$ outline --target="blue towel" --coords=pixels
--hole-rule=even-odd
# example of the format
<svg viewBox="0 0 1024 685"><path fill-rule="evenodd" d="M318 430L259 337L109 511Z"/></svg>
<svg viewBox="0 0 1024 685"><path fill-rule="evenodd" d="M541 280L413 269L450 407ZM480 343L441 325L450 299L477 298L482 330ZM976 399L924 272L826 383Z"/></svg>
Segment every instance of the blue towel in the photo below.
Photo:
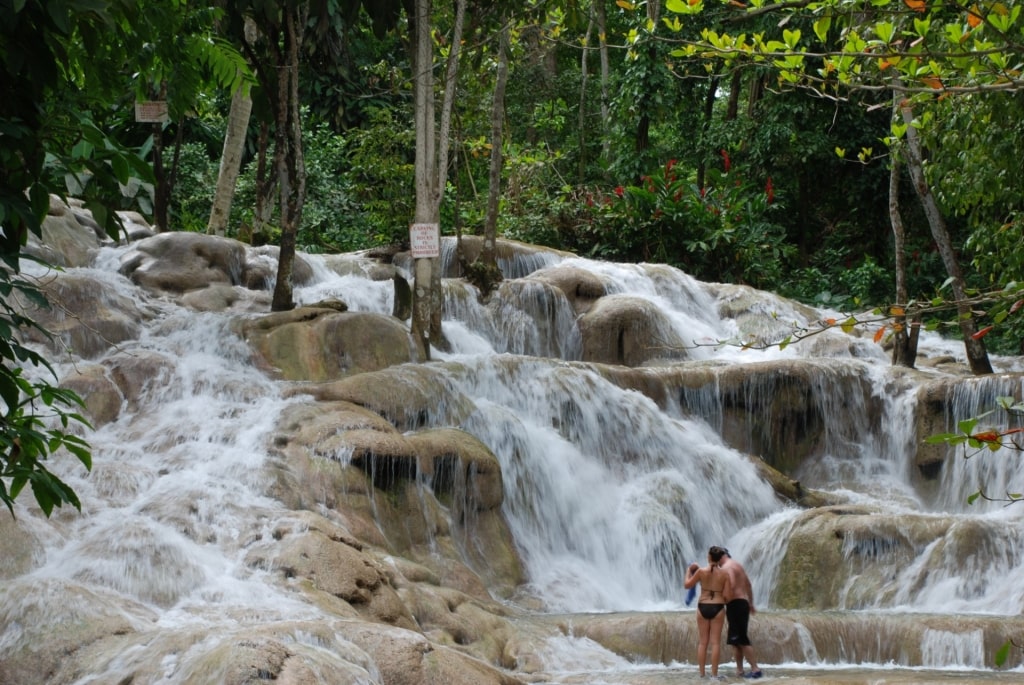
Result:
<svg viewBox="0 0 1024 685"><path fill-rule="evenodd" d="M697 594L696 585L688 590L685 599L685 603L688 607L692 603Z"/></svg>

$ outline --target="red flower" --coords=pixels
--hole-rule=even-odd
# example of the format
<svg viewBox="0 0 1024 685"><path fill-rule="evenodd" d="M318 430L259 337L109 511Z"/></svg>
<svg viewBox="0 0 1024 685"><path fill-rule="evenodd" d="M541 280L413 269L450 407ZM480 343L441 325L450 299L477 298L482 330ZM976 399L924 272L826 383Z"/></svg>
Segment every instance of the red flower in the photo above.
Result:
<svg viewBox="0 0 1024 685"><path fill-rule="evenodd" d="M618 185L614 190L614 192L619 198L623 197L624 193L624 189L622 185Z"/></svg>
<svg viewBox="0 0 1024 685"><path fill-rule="evenodd" d="M730 170L731 166L731 160L728 151L722 148L721 153L723 160L724 170L727 174Z"/></svg>
<svg viewBox="0 0 1024 685"><path fill-rule="evenodd" d="M700 196L702 199L705 198L706 192L706 187L703 187L703 185L700 189Z"/></svg>
<svg viewBox="0 0 1024 685"><path fill-rule="evenodd" d="M667 162L665 172L667 176L671 172L673 168L677 163L677 160L671 159Z"/></svg>
<svg viewBox="0 0 1024 685"><path fill-rule="evenodd" d="M767 199L767 203L772 205L774 198L774 189L771 177L768 176L765 188Z"/></svg>

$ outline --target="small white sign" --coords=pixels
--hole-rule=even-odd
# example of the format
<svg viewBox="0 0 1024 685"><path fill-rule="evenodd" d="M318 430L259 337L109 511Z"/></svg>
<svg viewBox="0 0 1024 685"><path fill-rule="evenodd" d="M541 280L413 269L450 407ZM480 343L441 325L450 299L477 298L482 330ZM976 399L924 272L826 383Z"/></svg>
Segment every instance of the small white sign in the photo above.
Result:
<svg viewBox="0 0 1024 685"><path fill-rule="evenodd" d="M166 101L137 101L135 104L135 121L145 123L163 123L169 121L168 110L168 105Z"/></svg>
<svg viewBox="0 0 1024 685"><path fill-rule="evenodd" d="M435 258L440 256L440 236L439 223L412 223L409 228L411 251L413 258Z"/></svg>

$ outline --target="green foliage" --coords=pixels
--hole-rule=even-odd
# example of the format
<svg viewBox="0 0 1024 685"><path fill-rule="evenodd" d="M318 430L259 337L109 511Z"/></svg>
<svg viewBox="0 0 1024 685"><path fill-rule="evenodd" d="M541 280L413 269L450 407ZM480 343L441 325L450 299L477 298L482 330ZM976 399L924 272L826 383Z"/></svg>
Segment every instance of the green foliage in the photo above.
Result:
<svg viewBox="0 0 1024 685"><path fill-rule="evenodd" d="M778 208L770 176L759 183L746 178L730 164L728 154L723 151L724 171L709 171L705 187L697 187L694 175L678 169L674 159L642 178L640 184L619 186L601 201L605 214L603 237L593 248L598 255L627 260L657 261L675 265L702 280L746 283L758 287L778 282L788 257L782 229L770 219Z"/></svg>
<svg viewBox="0 0 1024 685"><path fill-rule="evenodd" d="M334 133L326 124L317 124L306 129L303 136L307 177L307 196L303 211L303 220L297 238L299 248L308 252L343 252L361 249L369 244L394 240L377 238L362 205L358 200L360 189L356 186L350 173L350 155L345 136ZM376 235L387 235L387 230L380 230Z"/></svg>
<svg viewBox="0 0 1024 685"><path fill-rule="evenodd" d="M172 191L170 212L175 230L195 232L205 232L209 219L219 171L219 164L212 156L207 146L200 142L184 142L178 150L164 149L165 164L169 165L172 158L178 156L177 178Z"/></svg>
<svg viewBox="0 0 1024 685"><path fill-rule="evenodd" d="M13 503L26 485L30 485L33 496L45 515L49 516L54 508L66 503L80 509L81 505L73 490L46 468L45 461L49 455L65 450L76 457L87 469L91 468L91 456L88 444L70 431L73 423L88 427L88 422L75 410L82 406L82 401L74 392L54 386L45 380L31 379L25 372L25 367L36 367L56 377L52 368L43 356L18 342L17 331L29 328L46 333L34 321L21 313L11 303L20 300L38 308L48 306L44 294L30 282L19 276L16 258L5 258L5 268L0 269L0 500L13 513Z"/></svg>
<svg viewBox="0 0 1024 685"><path fill-rule="evenodd" d="M797 300L845 312L853 311L866 305L873 305L890 301L894 290L892 273L883 267L871 256L859 257L860 262L856 264L853 250L841 243L838 247L826 248L815 254L814 265L793 270L781 284L780 293Z"/></svg>
<svg viewBox="0 0 1024 685"><path fill-rule="evenodd" d="M361 233L365 246L399 243L407 240L409 222L414 213L414 165L415 133L411 125L412 121L411 111L406 108L382 108L368 113L368 125L350 133L348 146L351 184L363 215L359 223L352 226L353 240Z"/></svg>

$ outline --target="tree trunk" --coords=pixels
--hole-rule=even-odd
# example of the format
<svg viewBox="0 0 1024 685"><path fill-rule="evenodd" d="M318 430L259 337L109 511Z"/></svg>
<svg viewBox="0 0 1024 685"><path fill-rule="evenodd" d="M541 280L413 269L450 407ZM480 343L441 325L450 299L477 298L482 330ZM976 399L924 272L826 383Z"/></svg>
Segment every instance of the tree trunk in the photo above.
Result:
<svg viewBox="0 0 1024 685"><path fill-rule="evenodd" d="M890 172L888 209L894 238L895 263L896 303L905 313L909 297L906 274L905 232L899 205L899 183L901 168L897 145L893 144L890 157L891 163ZM894 317L894 340L892 361L894 365L914 368L916 361L917 345L920 328L920 317L913 317L908 331L908 317L904 314L899 314ZM893 118L898 117L898 95L894 95L893 108Z"/></svg>
<svg viewBox="0 0 1024 685"><path fill-rule="evenodd" d="M448 174L448 163L451 146L452 115L457 88L459 59L461 52L463 31L467 4L466 0L457 0L455 7L456 12L451 41L446 67L445 86L441 110L441 116L437 138L437 165L434 171L434 185L433 196L435 221L439 222L441 204L446 189ZM430 339L435 347L444 351L450 351L450 345L443 334L442 325L444 298L439 260L435 259L432 267L431 282Z"/></svg>
<svg viewBox="0 0 1024 685"><path fill-rule="evenodd" d="M505 92L508 74L508 56L510 37L510 21L505 21L501 31L499 41L497 70L492 108L491 152L489 174L489 189L483 240L483 247L480 258L486 267L496 268L495 254L496 250L497 222L500 197L500 185L503 160L502 153L502 127L504 115Z"/></svg>
<svg viewBox="0 0 1024 685"><path fill-rule="evenodd" d="M434 200L435 142L435 116L434 112L432 43L430 34L431 0L416 0L413 30L416 57L413 61L415 96L414 115L416 139L415 164L415 223L436 223L438 216L436 212L437 205ZM434 260L427 258L416 258L414 262L414 282L411 331L425 358L430 359L431 285Z"/></svg>
<svg viewBox="0 0 1024 685"><path fill-rule="evenodd" d="M432 0L416 0L413 27L415 50L414 61L416 150L415 169L415 184L416 202L414 222L439 224L441 202L446 184L450 141L451 121L456 89L458 65L467 0L456 0L456 15L447 63L445 90L441 110L440 130L435 130L435 110L432 42L430 24ZM443 304L440 270L436 258L419 258L414 260L414 280L412 322L412 333L425 358L429 359L431 345L443 350L447 347L441 327Z"/></svg>
<svg viewBox="0 0 1024 685"><path fill-rule="evenodd" d="M586 100L587 85L589 78L588 67L589 47L595 19L591 16L583 42L580 60L580 93L578 111L578 132L579 139L578 184L583 185L585 179L587 159L586 148L587 139L586 126L587 113Z"/></svg>
<svg viewBox="0 0 1024 685"><path fill-rule="evenodd" d="M596 0L594 4L598 33L601 68L601 109L602 143L602 160L606 162L611 158L611 142L608 127L610 119L609 91L610 75L610 64L606 30L606 23L605 0Z"/></svg>
<svg viewBox="0 0 1024 685"><path fill-rule="evenodd" d="M247 130L252 108L252 100L245 88L238 88L232 96L215 194L206 233L224 237L244 151Z"/></svg>
<svg viewBox="0 0 1024 685"><path fill-rule="evenodd" d="M706 141L706 134L709 129L713 119L714 104L717 98L717 94L720 78L717 74L709 83L707 92L704 99L701 144L702 149ZM705 186L706 176L706 160L707 158L706 153L700 155L697 167L697 188L703 190Z"/></svg>
<svg viewBox="0 0 1024 685"><path fill-rule="evenodd" d="M267 172L267 152L269 147L270 127L267 122L261 122L258 139L257 166L255 175L256 193L253 216L253 221L248 242L253 245L257 243L256 237L266 235L266 226L272 218L275 201L276 176Z"/></svg>
<svg viewBox="0 0 1024 685"><path fill-rule="evenodd" d="M154 196L154 222L158 231L169 231L169 218L170 188L163 162L163 123L157 122L152 124L153 148L153 170L155 183Z"/></svg>
<svg viewBox="0 0 1024 685"><path fill-rule="evenodd" d="M276 106L277 128L275 142L275 156L280 196L280 222L281 234L277 278L272 300L272 311L285 311L294 308L292 274L295 256L297 231L300 226L306 179L302 147L298 84L299 74L299 50L308 9L301 7L285 11L284 50L284 62L278 65L278 86Z"/></svg>
<svg viewBox="0 0 1024 685"><path fill-rule="evenodd" d="M912 107L905 99L900 104L904 121L907 125L906 137L907 145L907 166L917 194L921 201L934 239L950 280L952 292L956 301L959 325L964 339L966 354L972 372L976 375L991 374L993 370L983 340L973 338L977 330L960 268L948 232L944 219L924 176L923 159L914 123Z"/></svg>
<svg viewBox="0 0 1024 685"><path fill-rule="evenodd" d="M742 84L742 71L737 68L732 71L725 121L737 120L738 116L739 96Z"/></svg>

